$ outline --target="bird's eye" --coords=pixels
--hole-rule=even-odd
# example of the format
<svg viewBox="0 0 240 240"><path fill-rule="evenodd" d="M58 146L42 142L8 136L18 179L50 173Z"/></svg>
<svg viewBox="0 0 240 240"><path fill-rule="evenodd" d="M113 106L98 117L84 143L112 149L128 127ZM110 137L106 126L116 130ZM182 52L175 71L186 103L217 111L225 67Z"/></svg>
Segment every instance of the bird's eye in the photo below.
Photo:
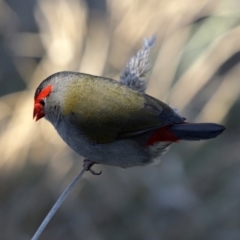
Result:
<svg viewBox="0 0 240 240"><path fill-rule="evenodd" d="M45 102L42 98L39 102L42 106L45 106Z"/></svg>

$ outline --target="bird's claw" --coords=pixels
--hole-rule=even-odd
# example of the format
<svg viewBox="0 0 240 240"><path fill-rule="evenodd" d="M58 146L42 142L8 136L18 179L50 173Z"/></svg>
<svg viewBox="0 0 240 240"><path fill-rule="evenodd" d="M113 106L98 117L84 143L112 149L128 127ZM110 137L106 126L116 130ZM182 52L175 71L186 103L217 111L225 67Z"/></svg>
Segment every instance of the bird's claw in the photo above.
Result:
<svg viewBox="0 0 240 240"><path fill-rule="evenodd" d="M96 163L88 159L84 159L83 163L83 167L86 168L86 171L90 171L93 175L101 175L102 171L98 172L95 172L92 168L93 165L96 164Z"/></svg>

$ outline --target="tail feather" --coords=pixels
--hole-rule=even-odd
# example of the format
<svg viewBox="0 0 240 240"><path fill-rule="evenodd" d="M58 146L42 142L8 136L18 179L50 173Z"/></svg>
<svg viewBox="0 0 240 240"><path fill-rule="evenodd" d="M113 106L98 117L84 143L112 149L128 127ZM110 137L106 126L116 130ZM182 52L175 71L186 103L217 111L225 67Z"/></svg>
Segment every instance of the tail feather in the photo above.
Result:
<svg viewBox="0 0 240 240"><path fill-rule="evenodd" d="M219 135L225 130L224 126L213 123L185 123L183 124L176 124L171 126L170 129L171 131L178 139L183 140L204 140L217 137Z"/></svg>

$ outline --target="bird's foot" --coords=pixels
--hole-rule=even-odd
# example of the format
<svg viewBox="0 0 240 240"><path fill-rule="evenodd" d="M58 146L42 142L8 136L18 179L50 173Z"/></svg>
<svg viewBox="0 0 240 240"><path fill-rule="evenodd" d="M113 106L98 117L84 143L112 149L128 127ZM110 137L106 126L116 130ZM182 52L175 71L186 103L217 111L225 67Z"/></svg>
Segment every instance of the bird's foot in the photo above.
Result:
<svg viewBox="0 0 240 240"><path fill-rule="evenodd" d="M95 162L94 162L88 159L84 159L83 164L84 169L86 166L86 171L90 171L93 175L99 175L103 172L102 171L98 172L95 172L92 168L93 165L97 163Z"/></svg>

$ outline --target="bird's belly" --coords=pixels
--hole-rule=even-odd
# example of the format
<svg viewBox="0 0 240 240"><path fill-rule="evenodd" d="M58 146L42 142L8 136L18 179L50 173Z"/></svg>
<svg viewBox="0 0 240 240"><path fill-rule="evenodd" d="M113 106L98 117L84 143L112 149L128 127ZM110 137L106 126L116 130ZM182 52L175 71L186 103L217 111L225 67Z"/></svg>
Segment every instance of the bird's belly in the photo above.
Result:
<svg viewBox="0 0 240 240"><path fill-rule="evenodd" d="M56 129L62 138L72 149L85 158L89 159L100 164L123 167L124 168L128 167L146 165L151 161L151 157L149 151L146 147L141 145L136 139L127 139L117 140L113 142L101 144L92 142L83 135L79 130L75 128L71 125L67 126L63 123L60 123Z"/></svg>

